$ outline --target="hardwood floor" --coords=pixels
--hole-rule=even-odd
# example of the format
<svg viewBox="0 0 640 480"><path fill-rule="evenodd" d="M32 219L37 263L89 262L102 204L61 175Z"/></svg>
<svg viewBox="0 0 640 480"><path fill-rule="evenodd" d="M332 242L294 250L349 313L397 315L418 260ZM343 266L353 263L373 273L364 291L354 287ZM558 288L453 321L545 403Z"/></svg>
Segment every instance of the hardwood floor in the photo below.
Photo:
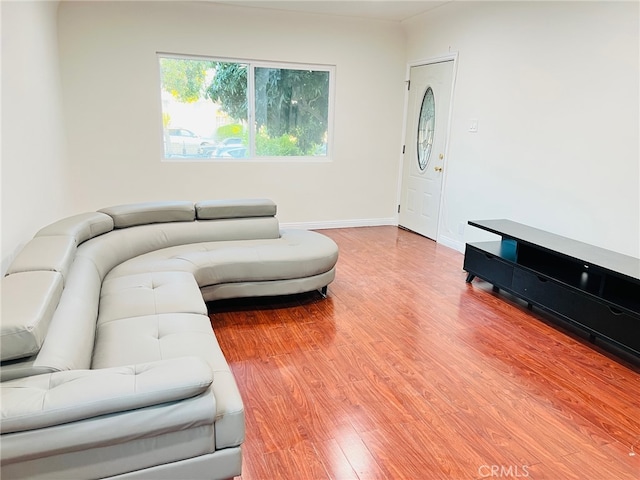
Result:
<svg viewBox="0 0 640 480"><path fill-rule="evenodd" d="M395 226L322 230L341 247L336 280L330 285L326 300L316 293L283 298L216 302L209 305L214 329L239 385L246 409L246 436L242 480L530 478L535 479L640 479L640 369L553 323L537 310L528 311L524 303L491 291L491 286L477 279L470 285L464 283L463 254Z"/></svg>

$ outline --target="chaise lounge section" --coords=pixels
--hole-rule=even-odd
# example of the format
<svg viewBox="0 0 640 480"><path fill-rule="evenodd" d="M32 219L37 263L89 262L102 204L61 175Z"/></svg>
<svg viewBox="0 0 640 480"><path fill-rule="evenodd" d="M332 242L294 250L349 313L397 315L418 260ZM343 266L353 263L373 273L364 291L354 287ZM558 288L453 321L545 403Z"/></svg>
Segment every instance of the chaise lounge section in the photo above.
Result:
<svg viewBox="0 0 640 480"><path fill-rule="evenodd" d="M1 469L3 478L125 478L129 479L230 478L240 474L244 436L244 409L241 395L214 334L205 302L228 298L293 294L319 289L324 293L334 278L339 249L331 239L314 231L280 230L273 201L261 199L190 202L158 202L116 206L63 219L40 230L15 258L2 281L2 313L0 389L2 407L1 428Z"/></svg>

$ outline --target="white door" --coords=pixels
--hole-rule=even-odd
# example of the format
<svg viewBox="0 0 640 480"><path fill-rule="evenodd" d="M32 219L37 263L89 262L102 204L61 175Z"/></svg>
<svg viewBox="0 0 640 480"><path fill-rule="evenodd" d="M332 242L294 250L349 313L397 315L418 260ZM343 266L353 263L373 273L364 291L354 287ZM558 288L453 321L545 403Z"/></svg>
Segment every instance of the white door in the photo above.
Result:
<svg viewBox="0 0 640 480"><path fill-rule="evenodd" d="M410 76L402 175L402 182L399 213L399 225L435 240L437 235L445 156L453 74L453 60L410 68Z"/></svg>

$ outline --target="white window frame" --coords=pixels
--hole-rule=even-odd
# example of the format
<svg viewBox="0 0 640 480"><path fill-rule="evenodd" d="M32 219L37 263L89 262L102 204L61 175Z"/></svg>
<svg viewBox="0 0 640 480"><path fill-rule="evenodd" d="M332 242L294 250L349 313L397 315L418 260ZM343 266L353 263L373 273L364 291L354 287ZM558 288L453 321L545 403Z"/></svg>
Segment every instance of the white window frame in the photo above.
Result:
<svg viewBox="0 0 640 480"><path fill-rule="evenodd" d="M162 161L173 163L251 163L255 162L262 163L326 163L332 161L334 128L335 86L336 66L334 65L271 61L200 55L194 55L157 52L156 56L158 61L158 83L161 115L160 122L161 129L159 142L162 146ZM248 109L247 116L249 141L248 156L244 158L235 158L231 159L218 157L206 158L165 158L162 125L162 93L161 82L162 78L160 64L160 58L209 61L244 64L248 65L247 87L248 91ZM255 121L255 68L267 68L301 70L324 71L329 72L329 84L327 118L327 140L326 155L318 156L256 156L255 151L256 126Z"/></svg>

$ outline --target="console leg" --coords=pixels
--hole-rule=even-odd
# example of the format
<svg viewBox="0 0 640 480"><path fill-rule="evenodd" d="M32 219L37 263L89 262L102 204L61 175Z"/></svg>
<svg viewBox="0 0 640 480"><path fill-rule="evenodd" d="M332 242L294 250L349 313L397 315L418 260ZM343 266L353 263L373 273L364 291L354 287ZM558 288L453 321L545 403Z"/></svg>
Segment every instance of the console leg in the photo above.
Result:
<svg viewBox="0 0 640 480"><path fill-rule="evenodd" d="M475 277L475 275L469 272L466 278L466 283L471 283Z"/></svg>
<svg viewBox="0 0 640 480"><path fill-rule="evenodd" d="M492 288L493 292L494 292L498 293L500 289L498 289L500 288L494 285Z"/></svg>
<svg viewBox="0 0 640 480"><path fill-rule="evenodd" d="M533 306L532 303L527 303L527 309L529 310L533 310Z"/></svg>

